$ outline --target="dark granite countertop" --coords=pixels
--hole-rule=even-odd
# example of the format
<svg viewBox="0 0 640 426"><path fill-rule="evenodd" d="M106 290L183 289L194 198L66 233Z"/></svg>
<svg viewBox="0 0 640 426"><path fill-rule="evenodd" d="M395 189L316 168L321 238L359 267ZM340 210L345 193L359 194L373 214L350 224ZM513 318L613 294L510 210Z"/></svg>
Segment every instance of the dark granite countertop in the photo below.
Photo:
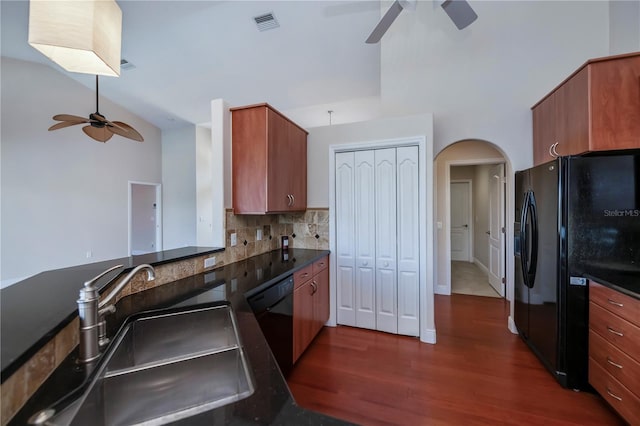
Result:
<svg viewBox="0 0 640 426"><path fill-rule="evenodd" d="M330 252L322 250L290 249L288 262L281 261L281 251L274 251L260 255L207 272L183 279L123 298L118 303L116 313L108 318L108 335L113 336L129 316L142 311L168 308L183 307L206 303L225 301L231 304L235 314L243 347L248 357L255 383L255 392L249 397L239 401L183 420L172 424L187 425L341 425L348 423L296 406L285 381L254 316L246 300L246 296L265 288ZM82 385L88 372L76 362L78 353L76 348L12 420L11 425L22 425L34 413L50 405L75 388Z"/></svg>
<svg viewBox="0 0 640 426"><path fill-rule="evenodd" d="M611 288L631 297L638 299L640 299L640 271L629 271L606 269L600 269L592 268L583 274L585 277L598 283Z"/></svg>
<svg viewBox="0 0 640 426"><path fill-rule="evenodd" d="M77 316L77 300L79 291L84 282L96 276L114 265L123 264L124 268L108 274L96 283L99 289L103 288L122 273L127 272L138 265L147 263L154 266L187 259L224 250L223 248L199 247L186 247L177 249L104 261L78 266L43 272L0 290L1 352L0 358L1 366L1 381L3 382Z"/></svg>

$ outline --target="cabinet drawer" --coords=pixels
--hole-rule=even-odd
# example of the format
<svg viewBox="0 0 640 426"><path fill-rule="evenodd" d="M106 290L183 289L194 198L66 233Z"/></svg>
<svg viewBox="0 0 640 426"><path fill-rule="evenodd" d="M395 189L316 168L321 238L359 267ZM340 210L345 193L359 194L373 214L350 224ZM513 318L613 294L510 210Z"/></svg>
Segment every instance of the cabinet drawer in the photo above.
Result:
<svg viewBox="0 0 640 426"><path fill-rule="evenodd" d="M597 303L589 302L589 327L607 341L611 343L627 354L635 358L640 354L640 328L601 307Z"/></svg>
<svg viewBox="0 0 640 426"><path fill-rule="evenodd" d="M313 263L313 275L317 274L321 271L327 268L329 264L329 258L330 257L326 256L318 260Z"/></svg>
<svg viewBox="0 0 640 426"><path fill-rule="evenodd" d="M313 264L310 264L295 272L294 273L294 289L299 287L312 278L313 272Z"/></svg>
<svg viewBox="0 0 640 426"><path fill-rule="evenodd" d="M599 364L604 370L637 395L640 395L640 364L631 357L618 349L590 329L589 336L589 357Z"/></svg>
<svg viewBox="0 0 640 426"><path fill-rule="evenodd" d="M606 372L597 362L590 358L589 361L589 382L598 392L613 408L619 414L631 425L636 425L640 424L640 399Z"/></svg>
<svg viewBox="0 0 640 426"><path fill-rule="evenodd" d="M589 298L593 302L640 327L640 300L638 300L590 280L589 287Z"/></svg>

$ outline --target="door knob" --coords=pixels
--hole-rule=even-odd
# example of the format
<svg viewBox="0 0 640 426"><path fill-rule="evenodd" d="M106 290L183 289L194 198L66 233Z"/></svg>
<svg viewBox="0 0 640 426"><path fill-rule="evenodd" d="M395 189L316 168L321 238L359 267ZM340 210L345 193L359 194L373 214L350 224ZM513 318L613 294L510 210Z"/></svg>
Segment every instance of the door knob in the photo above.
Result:
<svg viewBox="0 0 640 426"><path fill-rule="evenodd" d="M363 261L363 266L367 266L368 265L368 261Z"/></svg>
<svg viewBox="0 0 640 426"><path fill-rule="evenodd" d="M390 266L389 265L389 263L388 262L384 262L383 266L386 267Z"/></svg>
<svg viewBox="0 0 640 426"><path fill-rule="evenodd" d="M464 224L463 227L467 228L468 226L468 224Z"/></svg>

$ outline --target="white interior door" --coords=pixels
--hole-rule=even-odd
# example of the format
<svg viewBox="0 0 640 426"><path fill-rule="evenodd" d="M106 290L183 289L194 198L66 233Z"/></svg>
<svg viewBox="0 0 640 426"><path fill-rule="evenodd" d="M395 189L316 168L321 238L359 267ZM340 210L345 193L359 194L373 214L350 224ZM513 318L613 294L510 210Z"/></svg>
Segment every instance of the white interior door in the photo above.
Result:
<svg viewBox="0 0 640 426"><path fill-rule="evenodd" d="M420 249L419 192L419 175L418 146L397 147L397 228L398 312L398 333L406 335L419 336L419 311Z"/></svg>
<svg viewBox="0 0 640 426"><path fill-rule="evenodd" d="M337 306L337 323L355 326L356 322L355 306L356 302L355 277L355 228L354 157L354 152L342 152L335 155L335 213L336 234L335 243Z"/></svg>
<svg viewBox="0 0 640 426"><path fill-rule="evenodd" d="M375 199L376 195L375 180L375 151L355 151L355 218L357 218L355 222L356 272L355 278L356 300L356 321L355 325L359 327L376 329L376 272L375 243L376 239L375 216Z"/></svg>
<svg viewBox="0 0 640 426"><path fill-rule="evenodd" d="M137 255L155 252L162 250L161 195L161 184L129 182L129 255Z"/></svg>
<svg viewBox="0 0 640 426"><path fill-rule="evenodd" d="M489 281L492 287L503 297L505 296L505 284L502 279L505 277L504 247L505 239L504 231L505 227L504 218L504 164L499 164L494 166L490 169L489 180L489 276Z"/></svg>
<svg viewBox="0 0 640 426"><path fill-rule="evenodd" d="M471 261L470 255L470 251L471 197L471 184L467 181L452 181L450 185L450 219L451 227L450 231L451 237L451 261Z"/></svg>
<svg viewBox="0 0 640 426"><path fill-rule="evenodd" d="M376 198L375 202L376 222L375 232L376 242L376 329L382 331L393 333L398 333L398 297L396 255L397 225L396 212L396 148L375 150L375 186Z"/></svg>

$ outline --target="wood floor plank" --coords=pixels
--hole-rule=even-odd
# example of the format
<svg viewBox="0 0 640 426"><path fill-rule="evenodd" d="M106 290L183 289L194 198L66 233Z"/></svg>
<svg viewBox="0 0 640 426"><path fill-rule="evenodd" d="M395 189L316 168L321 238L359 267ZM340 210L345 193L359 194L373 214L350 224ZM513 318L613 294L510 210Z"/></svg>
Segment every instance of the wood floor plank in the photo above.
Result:
<svg viewBox="0 0 640 426"><path fill-rule="evenodd" d="M585 392L576 392L562 388L545 369L520 338L507 331L508 303L503 299L461 295L436 296L436 311L437 345L425 344L414 338L342 326L325 327L297 363L287 382L298 405L362 425L577 425L619 425L624 424L599 396Z"/></svg>

